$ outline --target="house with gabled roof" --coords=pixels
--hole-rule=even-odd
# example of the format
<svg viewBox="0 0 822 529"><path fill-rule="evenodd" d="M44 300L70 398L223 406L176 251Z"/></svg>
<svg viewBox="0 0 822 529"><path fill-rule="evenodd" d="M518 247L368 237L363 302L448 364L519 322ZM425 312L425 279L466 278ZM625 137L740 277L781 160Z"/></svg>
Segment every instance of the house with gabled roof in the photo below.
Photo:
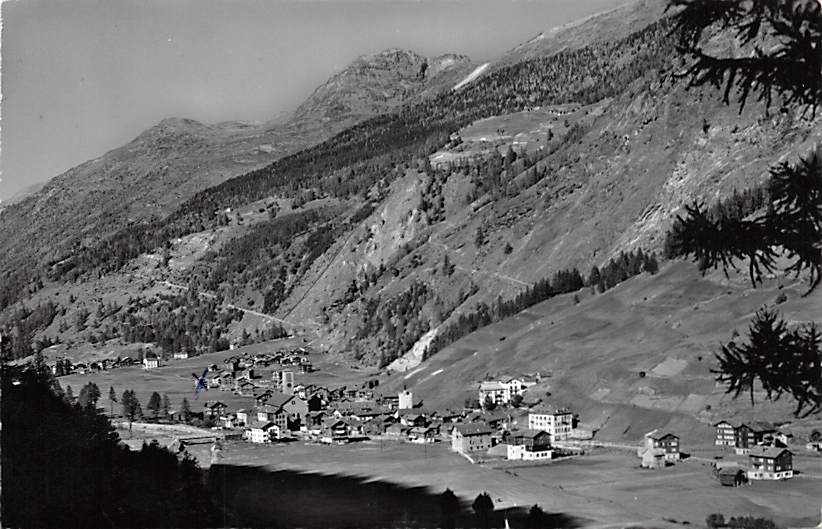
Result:
<svg viewBox="0 0 822 529"><path fill-rule="evenodd" d="M671 433L660 433L657 429L645 434L644 441L644 447L646 451L653 450L661 450L665 461L674 462L680 459L680 448L679 437Z"/></svg>
<svg viewBox="0 0 822 529"><path fill-rule="evenodd" d="M484 452L491 448L491 438L492 430L486 423L476 422L478 423L457 424L452 430L452 450L464 453L469 453Z"/></svg>
<svg viewBox="0 0 822 529"><path fill-rule="evenodd" d="M512 460L551 460L553 453L551 446L551 438L548 432L541 430L529 430L512 431L507 437L507 445L506 449L507 459Z"/></svg>
<svg viewBox="0 0 822 529"><path fill-rule="evenodd" d="M227 408L227 405L219 401L210 401L205 403L204 404L204 416L214 418L216 419L226 412Z"/></svg>
<svg viewBox="0 0 822 529"><path fill-rule="evenodd" d="M795 474L792 465L792 452L786 448L762 445L751 448L748 452L750 467L748 474L748 478L752 480L780 480L792 478Z"/></svg>

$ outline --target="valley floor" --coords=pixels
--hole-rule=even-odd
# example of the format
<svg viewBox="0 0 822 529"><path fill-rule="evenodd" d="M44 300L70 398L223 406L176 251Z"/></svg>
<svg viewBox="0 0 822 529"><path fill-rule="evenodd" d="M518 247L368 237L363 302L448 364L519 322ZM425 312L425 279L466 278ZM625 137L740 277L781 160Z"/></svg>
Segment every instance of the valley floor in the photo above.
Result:
<svg viewBox="0 0 822 529"><path fill-rule="evenodd" d="M625 451L595 451L582 457L529 467L497 468L481 464L475 465L449 450L445 442L428 447L397 442L373 440L357 444L324 446L300 443L274 445L230 444L224 449L222 464L262 467L269 471L287 471L363 478L367 481L378 480L413 487L425 487L434 495L449 487L469 504L477 494L487 491L494 500L496 509L540 505L546 512L570 515L587 527L634 524L644 526L703 525L707 514L722 512L726 517L743 515L768 517L785 527L812 527L818 522L820 494L822 490L822 458L799 455L794 465L802 471L796 478L781 482L755 482L739 488L724 487L712 478L709 459L698 456L662 470L640 470L636 455ZM208 451L204 447L197 456L208 467ZM700 455L708 455L707 447Z"/></svg>

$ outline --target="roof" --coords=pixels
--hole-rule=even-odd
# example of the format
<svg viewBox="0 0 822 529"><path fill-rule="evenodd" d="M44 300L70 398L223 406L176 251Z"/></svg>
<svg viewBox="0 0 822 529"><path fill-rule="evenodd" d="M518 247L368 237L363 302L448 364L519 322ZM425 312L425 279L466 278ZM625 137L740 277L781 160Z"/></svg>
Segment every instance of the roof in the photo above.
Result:
<svg viewBox="0 0 822 529"><path fill-rule="evenodd" d="M491 434L491 430L486 423L470 423L468 424L462 424L455 426L455 430L459 432L462 436L477 435L484 435Z"/></svg>
<svg viewBox="0 0 822 529"><path fill-rule="evenodd" d="M735 465L729 465L718 470L718 476L736 476L740 472L744 473L744 469L739 466Z"/></svg>
<svg viewBox="0 0 822 529"><path fill-rule="evenodd" d="M511 435L514 437L530 438L532 439L536 437L541 434L549 435L548 433L542 430L534 429L526 429L522 430L511 431Z"/></svg>
<svg viewBox="0 0 822 529"><path fill-rule="evenodd" d="M480 383L480 390L490 391L493 390L508 390L508 386L498 381L485 381Z"/></svg>
<svg viewBox="0 0 822 529"><path fill-rule="evenodd" d="M740 425L740 427L744 425L748 427L752 430L756 432L775 432L776 428L770 423L763 421L750 421L744 423Z"/></svg>
<svg viewBox="0 0 822 529"><path fill-rule="evenodd" d="M762 457L772 459L779 457L783 452L787 452L792 453L788 449L783 447L763 446L762 445L751 448L749 452L749 456L758 457Z"/></svg>
<svg viewBox="0 0 822 529"><path fill-rule="evenodd" d="M678 436L670 432L662 434L658 433L657 428L645 434L645 438L650 438L656 440L660 440L669 437L673 437L678 439Z"/></svg>
<svg viewBox="0 0 822 529"><path fill-rule="evenodd" d="M266 406L273 406L278 408L284 405L295 397L292 395L288 395L278 392L272 391L266 402Z"/></svg>
<svg viewBox="0 0 822 529"><path fill-rule="evenodd" d="M530 410L529 409L529 414L539 414L560 415L564 415L571 414L570 410L566 408L552 408L545 406L539 406Z"/></svg>

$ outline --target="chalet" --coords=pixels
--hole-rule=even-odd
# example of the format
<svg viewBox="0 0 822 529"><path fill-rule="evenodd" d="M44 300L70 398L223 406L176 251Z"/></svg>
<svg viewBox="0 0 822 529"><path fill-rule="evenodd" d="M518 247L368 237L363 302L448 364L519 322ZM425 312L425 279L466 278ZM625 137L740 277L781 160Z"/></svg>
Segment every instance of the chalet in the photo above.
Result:
<svg viewBox="0 0 822 529"><path fill-rule="evenodd" d="M380 397L378 401L380 405L387 407L391 409L395 409L399 407L399 399L398 395L385 395Z"/></svg>
<svg viewBox="0 0 822 529"><path fill-rule="evenodd" d="M282 406L277 406L265 405L257 408L257 421L263 423L273 423L280 427L283 431L288 428L288 415Z"/></svg>
<svg viewBox="0 0 822 529"><path fill-rule="evenodd" d="M736 427L728 421L723 420L713 425L715 429L715 446L732 447L736 447Z"/></svg>
<svg viewBox="0 0 822 529"><path fill-rule="evenodd" d="M279 426L273 423L261 423L251 428L250 433L250 440L254 443L268 443L280 438L281 430Z"/></svg>
<svg viewBox="0 0 822 529"><path fill-rule="evenodd" d="M178 351L173 353L173 359L178 360L184 360L189 358L189 352L186 350L181 350L183 351Z"/></svg>
<svg viewBox="0 0 822 529"><path fill-rule="evenodd" d="M738 454L746 454L752 447L765 443L770 443L777 437L778 432L771 424L759 421L755 421L742 423L737 426L728 421L724 420L714 424L715 430L715 446L733 447Z"/></svg>
<svg viewBox="0 0 822 529"><path fill-rule="evenodd" d="M348 418L345 422L348 436L349 440L356 439L361 439L366 437L365 426L366 422L359 420L355 418Z"/></svg>
<svg viewBox="0 0 822 529"><path fill-rule="evenodd" d="M222 423L223 427L227 428L232 429L240 425L237 420L237 414L230 413L225 415L221 415L219 419Z"/></svg>
<svg viewBox="0 0 822 529"><path fill-rule="evenodd" d="M671 433L660 434L655 430L646 434L644 440L644 447L646 451L655 450L661 450L664 456L665 461L673 462L680 459L679 446L680 448L679 437Z"/></svg>
<svg viewBox="0 0 822 529"><path fill-rule="evenodd" d="M750 466L748 473L748 478L752 480L781 480L791 478L794 476L792 465L792 452L786 448L780 448L769 446L755 446L748 451Z"/></svg>
<svg viewBox="0 0 822 529"><path fill-rule="evenodd" d="M400 415L400 423L408 427L423 427L426 425L427 421L425 416L420 414L411 413L407 414Z"/></svg>
<svg viewBox="0 0 822 529"><path fill-rule="evenodd" d="M255 388L254 384L247 380L242 380L238 379L235 383L235 394L242 396L253 396Z"/></svg>
<svg viewBox="0 0 822 529"><path fill-rule="evenodd" d="M663 449L655 448L648 449L644 447L640 449L641 465L642 468L655 469L664 468L666 465L665 452Z"/></svg>
<svg viewBox="0 0 822 529"><path fill-rule="evenodd" d="M152 369L160 367L160 358L155 355L155 354L151 353L144 357L143 362L143 369Z"/></svg>
<svg viewBox="0 0 822 529"><path fill-rule="evenodd" d="M491 430L485 423L472 423L468 424L461 424L454 427L452 431L452 450L464 453L486 452L491 446Z"/></svg>
<svg viewBox="0 0 822 529"><path fill-rule="evenodd" d="M243 409L239 409L236 413L236 417L238 426L248 426L251 422L251 414L247 410Z"/></svg>
<svg viewBox="0 0 822 529"><path fill-rule="evenodd" d="M512 432L508 437L507 450L507 459L512 460L536 460L551 459L553 453L551 449L550 435L548 432L540 430L524 430Z"/></svg>
<svg viewBox="0 0 822 529"><path fill-rule="evenodd" d="M512 399L515 395L522 396L525 391L529 388L533 386L538 382L524 378L511 377L503 381L504 384L508 386L511 397Z"/></svg>
<svg viewBox="0 0 822 529"><path fill-rule="evenodd" d="M431 426L423 426L421 427L413 427L408 431L407 436L410 441L418 443L433 443L437 441L439 436L439 428Z"/></svg>
<svg viewBox="0 0 822 529"><path fill-rule="evenodd" d="M478 397L480 404L484 406L485 401L491 402L497 405L501 405L508 404L511 399L511 394L509 386L499 381L485 381L480 383Z"/></svg>
<svg viewBox="0 0 822 529"><path fill-rule="evenodd" d="M573 414L567 409L537 408L528 412L528 429L533 430L544 430L550 434L552 443L567 440L571 435L573 428Z"/></svg>
<svg viewBox="0 0 822 529"><path fill-rule="evenodd" d="M326 443L339 442L344 442L348 441L348 426L345 421L338 419L332 419L326 421L323 426L321 434L321 440Z"/></svg>
<svg viewBox="0 0 822 529"><path fill-rule="evenodd" d="M257 406L262 406L266 404L273 394L273 391L267 389L259 394L255 395L255 402Z"/></svg>
<svg viewBox="0 0 822 529"><path fill-rule="evenodd" d="M203 412L205 417L217 418L224 414L227 409L227 405L224 404L224 403L217 401L205 403Z"/></svg>

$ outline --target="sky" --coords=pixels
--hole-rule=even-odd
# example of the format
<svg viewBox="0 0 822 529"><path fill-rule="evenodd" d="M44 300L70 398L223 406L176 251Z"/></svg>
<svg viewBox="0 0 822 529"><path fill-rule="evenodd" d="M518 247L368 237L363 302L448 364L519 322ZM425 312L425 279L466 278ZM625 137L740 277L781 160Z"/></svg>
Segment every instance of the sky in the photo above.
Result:
<svg viewBox="0 0 822 529"><path fill-rule="evenodd" d="M409 49L428 56L450 53L466 54L477 62L491 60L542 31L621 4L617 0L19 0L2 3L2 106L0 199L6 197L124 144L165 117L185 117L208 123L231 120L266 121L293 111L318 85L361 55L395 47Z"/></svg>

